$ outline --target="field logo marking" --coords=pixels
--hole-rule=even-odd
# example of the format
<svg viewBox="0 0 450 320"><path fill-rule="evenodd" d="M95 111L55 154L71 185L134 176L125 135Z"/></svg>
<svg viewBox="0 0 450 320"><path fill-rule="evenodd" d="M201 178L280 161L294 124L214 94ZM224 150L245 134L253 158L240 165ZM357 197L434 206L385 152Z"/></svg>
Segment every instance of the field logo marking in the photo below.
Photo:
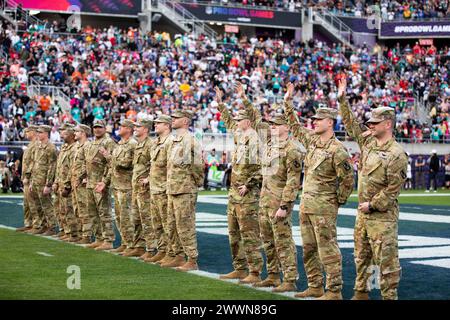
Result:
<svg viewBox="0 0 450 320"><path fill-rule="evenodd" d="M79 266L75 265L71 265L67 267L66 273L71 274L67 279L66 283L67 287L70 291L75 289L80 290L81 288L81 271Z"/></svg>
<svg viewBox="0 0 450 320"><path fill-rule="evenodd" d="M380 270L379 266L373 265L372 265L368 268L367 272L371 274L371 275L367 281L367 286L369 291L373 290L374 289L380 289Z"/></svg>

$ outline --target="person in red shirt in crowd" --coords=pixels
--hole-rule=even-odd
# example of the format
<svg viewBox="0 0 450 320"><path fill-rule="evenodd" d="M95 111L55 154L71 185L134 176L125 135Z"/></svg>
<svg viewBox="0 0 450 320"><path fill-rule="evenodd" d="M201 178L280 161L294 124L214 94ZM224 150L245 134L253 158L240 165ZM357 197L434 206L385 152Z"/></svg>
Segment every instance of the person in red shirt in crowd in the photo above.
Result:
<svg viewBox="0 0 450 320"><path fill-rule="evenodd" d="M418 42L416 42L414 47L413 48L413 54L416 55L421 55L422 51L421 52L421 47Z"/></svg>

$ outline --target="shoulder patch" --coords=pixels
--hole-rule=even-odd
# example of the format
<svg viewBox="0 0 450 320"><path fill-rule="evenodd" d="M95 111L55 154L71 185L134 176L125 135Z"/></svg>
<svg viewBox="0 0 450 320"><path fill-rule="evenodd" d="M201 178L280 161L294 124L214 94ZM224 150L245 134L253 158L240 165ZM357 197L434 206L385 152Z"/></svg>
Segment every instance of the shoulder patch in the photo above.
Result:
<svg viewBox="0 0 450 320"><path fill-rule="evenodd" d="M350 171L352 167L349 162L350 161L344 161L343 164L343 166L346 171Z"/></svg>
<svg viewBox="0 0 450 320"><path fill-rule="evenodd" d="M401 170L400 174L403 179L406 179L407 177L405 170Z"/></svg>

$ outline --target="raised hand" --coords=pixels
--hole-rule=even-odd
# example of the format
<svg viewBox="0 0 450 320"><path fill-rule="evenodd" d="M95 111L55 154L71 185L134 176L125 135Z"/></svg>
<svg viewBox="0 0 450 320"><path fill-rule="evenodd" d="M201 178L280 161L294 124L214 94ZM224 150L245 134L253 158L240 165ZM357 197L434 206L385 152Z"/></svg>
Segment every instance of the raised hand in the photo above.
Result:
<svg viewBox="0 0 450 320"><path fill-rule="evenodd" d="M243 86L242 83L238 82L236 82L235 87L236 92L238 95L238 97L244 100L246 100L245 91Z"/></svg>
<svg viewBox="0 0 450 320"><path fill-rule="evenodd" d="M289 82L291 83L288 83L285 96L284 95L284 100L286 101L292 98L294 92L294 88L295 88L293 83Z"/></svg>
<svg viewBox="0 0 450 320"><path fill-rule="evenodd" d="M216 101L219 105L220 104L222 103L223 93L216 85L215 89L216 97Z"/></svg>
<svg viewBox="0 0 450 320"><path fill-rule="evenodd" d="M338 84L338 98L339 98L346 94L347 84L347 82L346 75L344 75L339 79Z"/></svg>

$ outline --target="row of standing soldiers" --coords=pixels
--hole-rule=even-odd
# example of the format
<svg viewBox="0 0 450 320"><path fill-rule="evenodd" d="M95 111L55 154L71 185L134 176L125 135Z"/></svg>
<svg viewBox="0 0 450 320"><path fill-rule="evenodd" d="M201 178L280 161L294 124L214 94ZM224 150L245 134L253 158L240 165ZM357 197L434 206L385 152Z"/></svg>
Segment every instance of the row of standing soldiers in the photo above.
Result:
<svg viewBox="0 0 450 320"><path fill-rule="evenodd" d="M148 135L153 121L142 120L135 123L130 120L122 120L119 132L121 139L117 145L106 132L105 120L96 120L93 125L94 140L88 141L92 128L82 124L77 125L63 124L60 129L64 143L58 153L55 147L48 139L51 128L45 125L28 127L27 136L31 142L23 155L24 211L25 227L20 230L28 233L56 236L63 240L85 245L98 251L111 250L128 257L139 257L147 262L157 262L166 267L179 267L180 271L197 269L197 242L195 228L195 209L198 187L203 184L204 172L200 146L188 130L192 114L186 111L179 111L170 116L162 115L154 121L157 137L153 139ZM114 238L111 193L114 197L115 221L121 237L121 245L113 250ZM172 136L171 127L177 132ZM60 231L57 235L56 225Z"/></svg>
<svg viewBox="0 0 450 320"><path fill-rule="evenodd" d="M86 142L90 128L82 125L73 128L63 127L64 144L57 161L55 148L45 140L45 125L37 129L40 142L29 148L31 166L26 165L24 170L25 196L25 226L34 226L26 232L51 235L57 219L64 232L63 239L83 243L98 250L111 250L114 239L110 209L110 185L114 194L116 223L122 237L122 245L113 250L127 256L139 256L146 261L186 271L197 269L197 244L195 226L195 207L198 188L203 182L201 151L197 142L187 131L192 115L189 111L177 111L172 117L162 116L155 120L156 140L148 138L149 122L123 121L120 128L121 140L117 146L105 133L103 120L93 124L95 140ZM342 143L336 139L333 130L338 110L319 107L314 117L314 130L306 129L300 124L292 103L294 84L288 84L284 102L284 114L278 114L264 123L260 113L247 99L242 85L238 83L234 89L245 107L233 118L222 100L223 93L216 87L216 100L228 131L234 134L235 149L232 156L232 172L227 213L229 237L233 271L220 277L224 279L239 279L241 283L252 284L257 287L273 287L274 292L297 291L297 252L292 233L292 211L300 187L300 177L304 163L304 177L300 211L300 225L303 248L303 259L308 285L307 289L295 295L302 298L342 299L342 258L337 240L336 224L339 207L345 204L353 189L353 169L350 156ZM395 114L393 109L382 107L373 110L371 119L367 122L370 129L358 123L345 99L346 83L344 78L339 85L340 111L347 131L359 144L362 156L359 170L358 209L354 232L356 275L354 299L368 299L368 281L374 265L380 267L380 286L383 299L396 299L401 270L398 255L398 195L406 177L407 156L392 136ZM263 245L267 260L267 279L261 280L263 264L261 245ZM52 214L50 187L55 191L55 215ZM66 139L75 130L76 144ZM170 136L170 123L176 134ZM133 127L137 141L131 138ZM326 291L324 291L324 271L326 275Z"/></svg>

